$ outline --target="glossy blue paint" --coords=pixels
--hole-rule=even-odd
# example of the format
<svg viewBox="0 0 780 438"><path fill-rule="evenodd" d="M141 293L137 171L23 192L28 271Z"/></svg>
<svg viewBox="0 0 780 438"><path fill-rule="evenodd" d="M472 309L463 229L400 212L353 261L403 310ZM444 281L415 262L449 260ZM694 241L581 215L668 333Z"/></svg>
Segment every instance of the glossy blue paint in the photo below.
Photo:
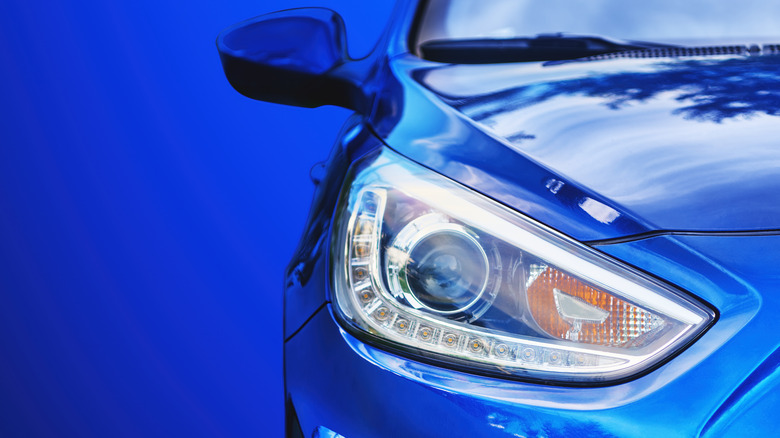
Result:
<svg viewBox="0 0 780 438"><path fill-rule="evenodd" d="M777 407L778 350L780 342L773 334L780 306L777 265L780 260L780 155L772 143L779 133L778 56L749 57L617 59L570 62L487 65L442 65L417 58L406 45L417 1L400 2L384 39L370 56L358 62L344 58L344 69L361 73L350 77L370 104L358 107L362 115L347 124L326 166L326 175L318 187L308 226L287 273L285 321L286 396L305 437L325 431L348 436L670 436L771 435L775 426L759 418ZM328 304L331 219L346 168L362 154L384 146L624 262L683 289L711 304L718 312L717 324L675 357L646 374L612 386L573 388L476 376L413 361L368 344L340 329ZM294 104L348 103L312 99Z"/></svg>
<svg viewBox="0 0 780 438"><path fill-rule="evenodd" d="M377 132L390 147L417 162L426 166L535 219L579 240L602 239L646 232L653 227L627 211L620 211L618 206L581 184L544 166L507 145L490 133L478 128L471 122L419 84L414 78L418 69L429 69L432 64L412 56L401 56L390 62L386 72L385 83L391 84L387 90L401 89L402 93L395 90L393 96L380 96L378 108L371 121ZM596 207L590 210L582 205Z"/></svg>
<svg viewBox="0 0 780 438"><path fill-rule="evenodd" d="M625 59L557 64L534 63L479 66L452 66L404 70L477 125L500 139L485 150L460 147L488 161L494 149L508 148L556 173L560 181L570 181L597 194L602 204L589 209L580 201L579 206L594 213L594 218L609 223L630 212L651 229L702 230L751 230L780 228L780 151L775 140L780 134L780 56L738 57L710 59Z"/></svg>
<svg viewBox="0 0 780 438"><path fill-rule="evenodd" d="M659 230L727 231L780 229L779 149L773 143L780 130L777 117L780 106L776 72L778 56L711 60L622 60L546 65L542 63L503 64L480 66L440 66L412 56L401 56L390 62L384 78L389 95L381 96L372 122L387 144L410 158L580 240L595 240ZM714 93L716 83L731 84Z"/></svg>
<svg viewBox="0 0 780 438"><path fill-rule="evenodd" d="M776 350L773 354L762 363L731 395L718 409L702 430L702 435L709 436L722 436L728 434L732 435L738 433L745 434L761 434L762 419L770 418L779 402L780 393L777 392L780 375L780 350Z"/></svg>

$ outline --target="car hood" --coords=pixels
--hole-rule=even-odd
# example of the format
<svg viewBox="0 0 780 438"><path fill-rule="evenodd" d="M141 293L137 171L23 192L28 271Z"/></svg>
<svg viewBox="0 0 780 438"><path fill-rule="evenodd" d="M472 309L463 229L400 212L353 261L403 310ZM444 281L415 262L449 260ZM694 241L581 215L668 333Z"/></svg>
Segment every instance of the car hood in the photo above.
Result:
<svg viewBox="0 0 780 438"><path fill-rule="evenodd" d="M413 60L398 61L394 73L406 89L404 101L395 103L396 125L383 131L389 142L419 161L580 239L600 239L655 230L720 231L780 229L780 56L721 56L687 58L623 59L582 62L469 65L424 65ZM557 202L569 206L568 219L544 216L542 209L551 207L566 189L571 197ZM517 200L525 190L534 194L527 203ZM493 140L487 142L470 129L482 131ZM421 124L425 119L427 127L409 129L409 123ZM538 178L527 179L535 166L539 172ZM418 97L408 87L423 87ZM485 184L485 175L495 180ZM417 143L417 151L407 145Z"/></svg>

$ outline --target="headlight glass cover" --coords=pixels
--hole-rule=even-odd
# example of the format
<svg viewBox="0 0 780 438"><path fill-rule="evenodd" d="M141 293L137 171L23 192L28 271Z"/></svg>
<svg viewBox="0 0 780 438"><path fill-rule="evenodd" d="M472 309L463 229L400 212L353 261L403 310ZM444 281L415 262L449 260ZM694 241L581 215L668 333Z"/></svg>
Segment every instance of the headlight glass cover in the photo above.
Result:
<svg viewBox="0 0 780 438"><path fill-rule="evenodd" d="M331 257L333 295L336 313L349 331L363 339L425 361L474 373L571 384L606 384L630 378L654 367L689 344L715 320L714 312L684 292L644 274L529 219L461 185L386 150L354 165L343 189L336 216Z"/></svg>

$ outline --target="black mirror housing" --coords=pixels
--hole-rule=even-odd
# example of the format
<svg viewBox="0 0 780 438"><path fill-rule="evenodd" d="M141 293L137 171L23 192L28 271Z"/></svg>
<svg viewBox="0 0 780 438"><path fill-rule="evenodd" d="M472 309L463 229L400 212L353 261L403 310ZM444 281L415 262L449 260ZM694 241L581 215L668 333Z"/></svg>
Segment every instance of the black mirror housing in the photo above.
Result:
<svg viewBox="0 0 780 438"><path fill-rule="evenodd" d="M243 95L258 100L289 105L313 108L324 105L336 105L359 111L364 110L366 106L351 64L356 63L348 57L344 22L336 12L323 8L301 8L267 14L239 23L224 30L217 38L217 45L224 71L230 84Z"/></svg>

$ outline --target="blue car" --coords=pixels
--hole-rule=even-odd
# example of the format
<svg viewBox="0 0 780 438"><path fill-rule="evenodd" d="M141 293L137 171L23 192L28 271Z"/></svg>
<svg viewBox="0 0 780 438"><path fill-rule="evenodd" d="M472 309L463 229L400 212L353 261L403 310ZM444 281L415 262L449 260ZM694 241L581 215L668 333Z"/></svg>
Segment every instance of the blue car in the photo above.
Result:
<svg viewBox="0 0 780 438"><path fill-rule="evenodd" d="M330 9L305 8L264 15L225 30L216 40L226 76L237 91L257 100L307 107L335 105L354 110L326 161L311 171L317 188L305 232L285 277L284 356L287 437L665 437L776 436L780 403L780 67L780 6L777 2L669 1L410 0L399 2L383 38L368 58L349 58L342 18Z"/></svg>

